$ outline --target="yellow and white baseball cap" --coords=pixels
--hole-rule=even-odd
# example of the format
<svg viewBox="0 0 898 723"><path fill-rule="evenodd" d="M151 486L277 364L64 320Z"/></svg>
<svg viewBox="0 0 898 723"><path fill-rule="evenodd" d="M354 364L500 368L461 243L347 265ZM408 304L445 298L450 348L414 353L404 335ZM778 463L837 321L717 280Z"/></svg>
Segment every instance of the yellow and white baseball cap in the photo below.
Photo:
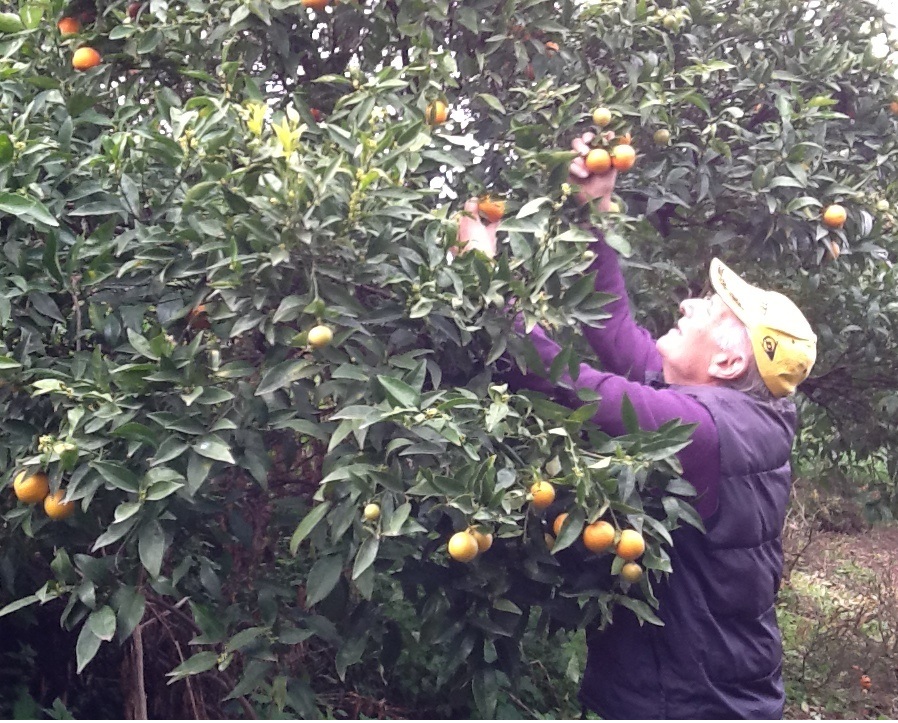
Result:
<svg viewBox="0 0 898 723"><path fill-rule="evenodd" d="M716 258L711 261L710 278L714 290L747 328L761 377L774 396L783 397L793 393L798 385L807 378L815 362L817 338L805 316L791 300L777 292L764 290L748 283Z"/></svg>

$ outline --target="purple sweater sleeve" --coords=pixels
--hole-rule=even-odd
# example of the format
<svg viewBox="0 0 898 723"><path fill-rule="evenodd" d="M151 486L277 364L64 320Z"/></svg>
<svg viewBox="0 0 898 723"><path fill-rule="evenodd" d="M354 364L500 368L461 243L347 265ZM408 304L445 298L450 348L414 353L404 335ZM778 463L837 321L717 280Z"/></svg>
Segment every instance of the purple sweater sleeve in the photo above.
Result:
<svg viewBox="0 0 898 723"><path fill-rule="evenodd" d="M601 327L584 327L583 332L590 345L607 370L637 382L645 382L647 372L659 372L662 367L661 358L655 346L655 341L647 330L636 323L631 312L624 280L616 252L606 244L600 231L594 230L597 240L590 247L597 254L589 269L596 272L595 291L619 297L604 308L611 314L611 318L603 321Z"/></svg>
<svg viewBox="0 0 898 723"><path fill-rule="evenodd" d="M589 389L600 394L599 409L592 420L605 432L613 436L620 436L626 433L622 418L622 404L625 395L629 398L636 412L640 428L654 431L669 420L680 419L684 424L697 424L690 444L677 455L684 469L684 476L695 488L698 494L694 507L705 521L717 510L720 473L719 437L711 415L705 407L692 397L671 389L659 389L581 364L576 382L565 372L557 387L536 374L519 375L512 379L512 385L541 391L554 396L563 404L574 407L582 405L575 393L580 389ZM556 343L548 339L540 327L535 327L529 337L547 369L561 349Z"/></svg>

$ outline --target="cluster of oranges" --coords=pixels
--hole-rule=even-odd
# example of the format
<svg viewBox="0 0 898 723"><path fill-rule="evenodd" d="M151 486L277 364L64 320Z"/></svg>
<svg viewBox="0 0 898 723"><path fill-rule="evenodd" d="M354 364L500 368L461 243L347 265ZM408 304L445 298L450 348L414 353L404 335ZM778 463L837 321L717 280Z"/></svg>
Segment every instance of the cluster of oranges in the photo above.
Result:
<svg viewBox="0 0 898 723"><path fill-rule="evenodd" d="M618 139L618 143L609 150L605 148L594 148L587 155L585 161L586 168L593 173L605 173L613 168L620 172L628 171L635 165L636 157L635 149L630 145L631 137L627 134ZM608 108L598 107L592 114L592 121L601 129L606 127L612 122L612 113Z"/></svg>
<svg viewBox="0 0 898 723"><path fill-rule="evenodd" d="M632 529L624 529L618 532L614 525L605 520L599 520L585 526L580 538L587 550L596 554L600 554L613 550L616 555L625 561L620 573L622 578L631 583L639 582L643 574L643 569L636 561L646 550L645 540L641 533ZM530 487L531 503L536 510L546 510L554 501L556 496L553 484L539 479ZM561 534L562 529L568 517L568 513L561 513L554 520L552 526L554 537L546 533L546 543L551 548L554 544L555 537Z"/></svg>
<svg viewBox="0 0 898 723"><path fill-rule="evenodd" d="M90 46L83 46L76 49L72 57L72 64L73 68L79 71L86 71L102 63L102 58L99 52ZM81 24L79 20L73 17L65 16L58 21L57 27L61 35L65 37L76 35L81 31Z"/></svg>
<svg viewBox="0 0 898 723"><path fill-rule="evenodd" d="M30 473L24 470L16 474L13 483L13 490L18 500L26 504L37 504L42 502L46 513L51 519L59 520L69 517L75 510L75 502L63 502L65 492L61 489L54 493L50 494L49 478L42 472Z"/></svg>
<svg viewBox="0 0 898 723"><path fill-rule="evenodd" d="M450 556L457 561L465 563L472 561L478 555L484 553L490 549L493 543L493 533L485 533L475 527L470 527L466 530L454 533L449 540L447 547Z"/></svg>

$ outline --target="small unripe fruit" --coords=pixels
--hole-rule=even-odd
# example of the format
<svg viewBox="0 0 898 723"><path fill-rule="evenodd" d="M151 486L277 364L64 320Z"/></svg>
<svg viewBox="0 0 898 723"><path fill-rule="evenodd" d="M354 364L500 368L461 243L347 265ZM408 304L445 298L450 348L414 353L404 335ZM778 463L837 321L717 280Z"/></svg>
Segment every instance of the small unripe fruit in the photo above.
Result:
<svg viewBox="0 0 898 723"><path fill-rule="evenodd" d="M375 503L370 503L365 506L363 513L363 516L366 521L373 522L380 518L381 514L381 509L379 505Z"/></svg>
<svg viewBox="0 0 898 723"><path fill-rule="evenodd" d="M612 121L612 113L608 108L600 107L595 109L592 115L593 122L600 127L605 127Z"/></svg>
<svg viewBox="0 0 898 723"><path fill-rule="evenodd" d="M643 570L641 566L634 562L627 562L622 568L620 574L622 578L631 583L636 583L642 578Z"/></svg>
<svg viewBox="0 0 898 723"><path fill-rule="evenodd" d="M315 349L320 349L330 344L333 338L333 332L327 325L317 325L310 330L308 334L308 342L311 347Z"/></svg>
<svg viewBox="0 0 898 723"><path fill-rule="evenodd" d="M658 145L666 145L669 143L671 135L669 130L661 128L655 131L653 138L654 142Z"/></svg>

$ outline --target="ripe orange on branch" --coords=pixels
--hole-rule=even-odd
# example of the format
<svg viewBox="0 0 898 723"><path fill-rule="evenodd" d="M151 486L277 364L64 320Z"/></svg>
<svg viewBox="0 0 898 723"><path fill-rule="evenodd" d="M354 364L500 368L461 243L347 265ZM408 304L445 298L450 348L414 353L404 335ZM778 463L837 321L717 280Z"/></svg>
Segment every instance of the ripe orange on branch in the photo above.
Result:
<svg viewBox="0 0 898 723"><path fill-rule="evenodd" d="M479 553L483 553L489 550L493 543L493 537L492 533L484 533L472 528L470 533L477 543Z"/></svg>
<svg viewBox="0 0 898 723"><path fill-rule="evenodd" d="M437 100L427 105L425 116L428 124L435 125L439 125L444 123L448 120L449 111L448 106L442 100Z"/></svg>
<svg viewBox="0 0 898 723"><path fill-rule="evenodd" d="M608 522L600 520L585 527L582 534L582 539L584 544L587 549L593 552L598 553L605 551L613 544L615 535L615 527Z"/></svg>
<svg viewBox="0 0 898 723"><path fill-rule="evenodd" d="M21 471L15 477L13 483L13 490L18 500L27 504L34 504L40 502L46 498L49 492L49 481L46 475L42 472L38 472L34 474L29 474L25 471Z"/></svg>
<svg viewBox="0 0 898 723"><path fill-rule="evenodd" d="M66 16L60 19L57 24L58 29L63 36L72 35L79 33L81 29L81 24L76 18Z"/></svg>
<svg viewBox="0 0 898 723"><path fill-rule="evenodd" d="M568 513L560 513L555 519L553 523L553 531L556 537L560 534L561 529L564 523L568 517Z"/></svg>
<svg viewBox="0 0 898 723"><path fill-rule="evenodd" d="M636 153L632 146L628 144L622 144L615 147L611 154L611 159L613 167L619 171L628 171L635 165Z"/></svg>
<svg viewBox="0 0 898 723"><path fill-rule="evenodd" d="M448 543L448 551L451 557L457 561L467 563L474 559L477 555L479 551L479 547L477 541L473 535L466 531L454 533Z"/></svg>
<svg viewBox="0 0 898 723"><path fill-rule="evenodd" d="M328 4L329 0L301 0L302 6L313 9L319 12L323 11Z"/></svg>
<svg viewBox="0 0 898 723"><path fill-rule="evenodd" d="M838 204L832 204L825 209L823 215L823 222L827 227L836 229L844 227L847 217L847 213L844 207Z"/></svg>
<svg viewBox="0 0 898 723"><path fill-rule="evenodd" d="M633 561L643 554L645 550L645 541L642 535L635 530L629 529L621 531L621 535L616 547L615 551L618 556L628 561Z"/></svg>
<svg viewBox="0 0 898 723"><path fill-rule="evenodd" d="M612 166L612 158L608 151L600 148L593 149L588 153L584 162L587 169L593 173L603 173L609 171Z"/></svg>
<svg viewBox="0 0 898 723"><path fill-rule="evenodd" d="M82 47L77 49L73 55L72 62L74 69L81 71L88 70L99 65L102 61L101 55L94 49L90 47Z"/></svg>
<svg viewBox="0 0 898 723"><path fill-rule="evenodd" d="M531 486L530 491L532 498L532 503L534 507L541 510L546 508L551 505L555 498L555 491L551 483L542 480L536 482Z"/></svg>
<svg viewBox="0 0 898 723"><path fill-rule="evenodd" d="M75 503L71 501L67 502L62 501L65 495L64 490L60 489L55 493L48 495L44 500L44 508L46 513L51 519L58 520L64 519L72 515L75 510Z"/></svg>

